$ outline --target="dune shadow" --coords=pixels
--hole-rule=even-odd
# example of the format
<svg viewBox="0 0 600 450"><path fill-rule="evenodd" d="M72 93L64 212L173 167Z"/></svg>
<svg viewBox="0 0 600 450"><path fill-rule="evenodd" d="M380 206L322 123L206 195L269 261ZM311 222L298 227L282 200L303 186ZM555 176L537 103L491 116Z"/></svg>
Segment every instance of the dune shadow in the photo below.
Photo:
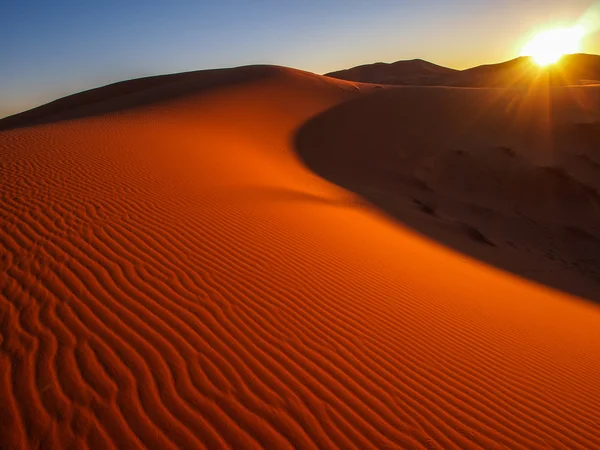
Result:
<svg viewBox="0 0 600 450"><path fill-rule="evenodd" d="M531 93L525 89L481 89L402 87L367 94L336 106L309 120L297 132L294 138L295 149L302 162L317 175L356 194L394 219L427 237L468 256L534 281L600 303L600 168L588 162L600 157L600 145L581 137L581 128L595 129L596 125L581 125L582 116L567 91ZM594 90L588 100L600 106L600 90Z"/></svg>

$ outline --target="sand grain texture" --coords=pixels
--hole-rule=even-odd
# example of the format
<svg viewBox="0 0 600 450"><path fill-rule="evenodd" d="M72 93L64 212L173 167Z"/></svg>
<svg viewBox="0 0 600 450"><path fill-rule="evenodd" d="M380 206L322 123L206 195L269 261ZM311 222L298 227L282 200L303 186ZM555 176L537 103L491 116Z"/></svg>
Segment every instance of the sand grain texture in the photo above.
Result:
<svg viewBox="0 0 600 450"><path fill-rule="evenodd" d="M363 197L319 178L300 162L295 146L298 131L312 118L360 95L366 88L287 69L259 67L232 83L214 83L199 76L185 87L163 84L117 97L86 115L53 111L56 121L0 132L0 399L0 448L592 448L600 446L600 310L592 304L499 271L428 240L368 204Z"/></svg>

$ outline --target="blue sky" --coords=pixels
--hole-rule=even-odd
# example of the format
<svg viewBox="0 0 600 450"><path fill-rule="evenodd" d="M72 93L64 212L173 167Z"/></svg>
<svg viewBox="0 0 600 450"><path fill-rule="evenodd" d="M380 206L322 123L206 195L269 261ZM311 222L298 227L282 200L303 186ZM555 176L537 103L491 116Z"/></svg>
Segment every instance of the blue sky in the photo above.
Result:
<svg viewBox="0 0 600 450"><path fill-rule="evenodd" d="M559 24L573 24L596 2L585 0L361 0L226 0L214 1L166 0L88 1L34 0L4 0L0 5L0 117L23 110L71 93L125 79L157 74L259 63L285 65L321 73L369 62L421 58L440 64L458 68L505 60L518 56L523 40L535 30ZM600 50L589 39L585 51L597 54Z"/></svg>

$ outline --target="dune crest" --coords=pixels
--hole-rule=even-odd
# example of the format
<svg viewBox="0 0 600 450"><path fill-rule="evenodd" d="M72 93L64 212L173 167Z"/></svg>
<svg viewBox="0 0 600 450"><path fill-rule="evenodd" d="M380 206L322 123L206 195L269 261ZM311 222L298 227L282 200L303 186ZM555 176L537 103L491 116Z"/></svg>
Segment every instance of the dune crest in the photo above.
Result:
<svg viewBox="0 0 600 450"><path fill-rule="evenodd" d="M458 73L458 70L452 69L434 64L420 59L400 61L392 63L384 63L380 62L372 64L367 64L343 70L327 73L325 76L343 80L379 84L402 85L434 85L441 82L447 76Z"/></svg>
<svg viewBox="0 0 600 450"><path fill-rule="evenodd" d="M600 310L594 305L494 269L430 241L365 202L365 198L321 178L299 162L298 133L358 100L367 102L372 88L283 68L239 69L223 72L210 82L202 72L181 80L120 92L114 98L70 103L7 125L0 135L0 267L0 448L542 448L547 447L594 448L600 443L600 360ZM338 130L311 135L311 143L322 145ZM332 124L354 123L351 114Z"/></svg>
<svg viewBox="0 0 600 450"><path fill-rule="evenodd" d="M537 82L541 78L553 86L584 85L600 84L600 55L582 54L564 55L557 64L541 68L528 57L520 57L502 63L488 64L462 70L457 70L444 67L422 60L399 61L390 64L380 63L367 64L347 69L325 74L325 76L343 80L377 84L420 86L494 87L510 88L519 87L526 87Z"/></svg>

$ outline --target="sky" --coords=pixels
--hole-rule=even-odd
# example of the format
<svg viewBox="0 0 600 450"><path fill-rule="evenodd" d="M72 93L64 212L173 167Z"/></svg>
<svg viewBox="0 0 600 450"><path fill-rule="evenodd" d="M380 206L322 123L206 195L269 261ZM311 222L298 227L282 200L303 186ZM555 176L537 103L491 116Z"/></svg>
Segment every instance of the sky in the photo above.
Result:
<svg viewBox="0 0 600 450"><path fill-rule="evenodd" d="M0 117L19 112L69 94L122 80L160 74L252 64L276 64L321 73L373 62L420 58L442 65L460 69L508 60L518 56L524 43L539 30L585 22L589 34L584 41L584 52L600 54L600 34L596 33L596 22L600 27L600 2L588 0L210 0L1 0L0 5Z"/></svg>

